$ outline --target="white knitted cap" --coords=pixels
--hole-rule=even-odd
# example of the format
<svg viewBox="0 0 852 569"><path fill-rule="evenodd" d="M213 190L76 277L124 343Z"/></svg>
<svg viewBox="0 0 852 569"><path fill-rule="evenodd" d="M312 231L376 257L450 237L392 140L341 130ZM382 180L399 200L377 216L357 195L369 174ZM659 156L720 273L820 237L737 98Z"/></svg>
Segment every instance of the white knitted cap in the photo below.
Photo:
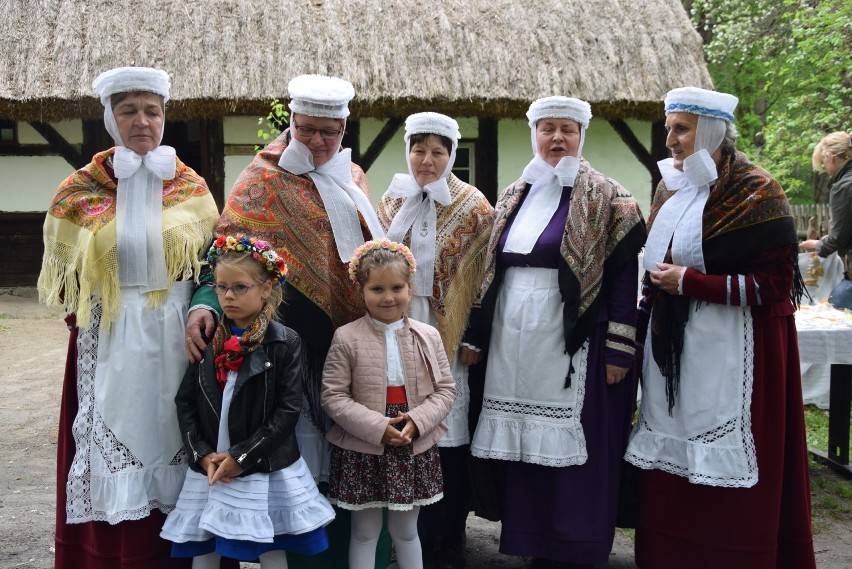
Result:
<svg viewBox="0 0 852 569"><path fill-rule="evenodd" d="M288 83L288 94L290 98L289 108L292 112L314 117L344 119L349 116L348 102L356 95L352 83L340 78L318 75L302 75L294 78Z"/></svg>
<svg viewBox="0 0 852 569"><path fill-rule="evenodd" d="M433 112L423 112L410 115L405 122L405 132L404 139L407 141L413 134L433 134L443 136L449 139L451 142L456 143L461 137L457 121L446 115Z"/></svg>
<svg viewBox="0 0 852 569"><path fill-rule="evenodd" d="M587 128L592 116L590 104L585 101L575 98L560 96L551 96L535 100L530 106L526 114L531 128L534 128L536 123L543 118L565 118L574 120L581 124L583 129Z"/></svg>
<svg viewBox="0 0 852 569"><path fill-rule="evenodd" d="M668 92L664 101L665 113L678 112L686 112L724 120L733 123L735 118L733 113L737 106L739 100L735 96L725 93L693 87L683 87L674 89Z"/></svg>
<svg viewBox="0 0 852 569"><path fill-rule="evenodd" d="M118 93L137 91L154 93L163 97L164 103L169 100L170 81L168 73L162 70L145 67L119 67L101 73L93 82L92 86L104 106L108 106L111 95Z"/></svg>

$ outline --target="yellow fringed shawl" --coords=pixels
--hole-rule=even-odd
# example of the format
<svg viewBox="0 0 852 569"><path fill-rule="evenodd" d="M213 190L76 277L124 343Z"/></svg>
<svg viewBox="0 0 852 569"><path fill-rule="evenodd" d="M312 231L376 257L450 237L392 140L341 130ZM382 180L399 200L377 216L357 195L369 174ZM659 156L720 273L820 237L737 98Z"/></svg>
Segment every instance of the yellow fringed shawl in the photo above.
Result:
<svg viewBox="0 0 852 569"><path fill-rule="evenodd" d="M104 165L115 150L110 149L95 155L91 163L69 176L59 187L48 210L43 230L45 250L38 285L40 302L61 307L76 314L78 327L87 328L91 323L91 310L96 296L103 309L101 327L106 330L118 312L120 297L115 219L117 186ZM213 228L218 218L217 207L203 179L178 159L176 163L176 178L163 182L163 239L169 282L196 278L200 271L200 259L210 242ZM157 306L165 300L169 290L149 292L148 300L149 306Z"/></svg>
<svg viewBox="0 0 852 569"><path fill-rule="evenodd" d="M433 290L429 298L430 308L437 321L440 335L451 364L464 334L469 313L481 286L485 265L486 248L494 219L494 210L485 197L474 187L463 182L451 173L447 179L452 201L447 207L436 203L436 254ZM383 197L378 208L379 220L386 231L404 202L403 198L392 199ZM410 245L410 229L405 238L405 243Z"/></svg>

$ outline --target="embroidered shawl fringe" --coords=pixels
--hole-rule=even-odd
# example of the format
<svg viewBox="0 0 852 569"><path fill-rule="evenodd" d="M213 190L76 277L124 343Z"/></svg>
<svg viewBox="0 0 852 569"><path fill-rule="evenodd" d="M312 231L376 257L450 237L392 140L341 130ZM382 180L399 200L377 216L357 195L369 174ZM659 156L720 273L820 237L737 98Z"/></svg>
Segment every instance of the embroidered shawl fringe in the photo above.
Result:
<svg viewBox="0 0 852 569"><path fill-rule="evenodd" d="M488 232L483 232L481 245L473 258L462 267L448 289L445 299L445 315L435 313L442 342L445 347L450 365L453 365L455 356L467 326L470 309L478 294L485 263Z"/></svg>
<svg viewBox="0 0 852 569"><path fill-rule="evenodd" d="M106 331L118 314L120 297L117 250L115 244L101 259L89 259L85 251L72 247L45 235L45 250L42 268L38 281L39 300L48 305L64 307L68 312L77 314L77 325L82 328L90 327L93 295L98 294L103 310L100 327ZM201 266L200 253L211 241L211 231L217 216L208 217L163 231L163 238L170 289L173 281L194 278L200 273ZM147 302L152 308L161 305L169 295L169 289L149 292Z"/></svg>

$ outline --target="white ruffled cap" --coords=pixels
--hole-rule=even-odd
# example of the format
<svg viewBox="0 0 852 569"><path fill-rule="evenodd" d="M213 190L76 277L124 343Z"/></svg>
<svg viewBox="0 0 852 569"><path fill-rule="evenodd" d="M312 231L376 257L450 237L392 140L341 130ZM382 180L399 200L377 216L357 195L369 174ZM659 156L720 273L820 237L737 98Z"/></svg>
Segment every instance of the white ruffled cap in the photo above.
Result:
<svg viewBox="0 0 852 569"><path fill-rule="evenodd" d="M551 96L535 100L530 106L526 114L531 128L534 128L536 123L540 120L546 118L563 118L575 120L582 125L583 129L587 128L592 116L590 104L585 101L575 98L560 96Z"/></svg>
<svg viewBox="0 0 852 569"><path fill-rule="evenodd" d="M109 105L109 99L113 94L137 91L154 93L163 97L164 103L169 99L170 83L169 74L162 70L145 67L119 67L101 73L93 82L92 86L105 107Z"/></svg>
<svg viewBox="0 0 852 569"><path fill-rule="evenodd" d="M405 122L405 133L404 138L407 142L413 134L431 134L443 136L449 139L451 142L456 143L461 137L457 121L446 115L433 112L421 112L409 116Z"/></svg>
<svg viewBox="0 0 852 569"><path fill-rule="evenodd" d="M664 101L665 113L678 112L685 112L724 120L733 123L735 119L733 114L738 104L739 98L730 94L693 87L684 87L674 89L668 92Z"/></svg>
<svg viewBox="0 0 852 569"><path fill-rule="evenodd" d="M314 117L340 119L346 119L349 115L348 103L355 95L354 87L350 82L340 78L320 75L303 75L293 78L288 85L288 94L290 98L289 108L292 112Z"/></svg>

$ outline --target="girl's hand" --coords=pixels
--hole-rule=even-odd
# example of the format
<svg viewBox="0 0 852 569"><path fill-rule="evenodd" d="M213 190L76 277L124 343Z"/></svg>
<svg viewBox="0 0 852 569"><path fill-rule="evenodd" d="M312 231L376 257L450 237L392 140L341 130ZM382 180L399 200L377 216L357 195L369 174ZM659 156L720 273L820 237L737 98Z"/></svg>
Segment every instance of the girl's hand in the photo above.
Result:
<svg viewBox="0 0 852 569"><path fill-rule="evenodd" d="M401 434L405 437L411 442L415 438L419 436L419 430L414 422L407 413L398 413L396 418L402 418L405 422Z"/></svg>
<svg viewBox="0 0 852 569"><path fill-rule="evenodd" d="M622 381L627 373L629 368L624 368L609 364L605 364L606 372L606 381L608 385L616 384Z"/></svg>
<svg viewBox="0 0 852 569"><path fill-rule="evenodd" d="M664 263L657 263L658 271L649 271L651 282L658 287L669 294L674 295L679 295L678 287L682 272L684 267L672 264Z"/></svg>
<svg viewBox="0 0 852 569"><path fill-rule="evenodd" d="M404 430L401 432L394 426L403 421L408 415L402 414L390 419L384 434L381 440L382 445L399 446L404 446L411 443L411 439L406 437L404 434Z"/></svg>
<svg viewBox="0 0 852 569"><path fill-rule="evenodd" d="M216 460L217 454L211 453L198 460L200 466L206 471L208 479L208 484L212 486L213 484L213 477L218 467Z"/></svg>
<svg viewBox="0 0 852 569"><path fill-rule="evenodd" d="M217 465L217 467L211 480L209 477L209 485L212 486L217 482L230 483L243 472L243 469L228 452L216 454L214 459Z"/></svg>

